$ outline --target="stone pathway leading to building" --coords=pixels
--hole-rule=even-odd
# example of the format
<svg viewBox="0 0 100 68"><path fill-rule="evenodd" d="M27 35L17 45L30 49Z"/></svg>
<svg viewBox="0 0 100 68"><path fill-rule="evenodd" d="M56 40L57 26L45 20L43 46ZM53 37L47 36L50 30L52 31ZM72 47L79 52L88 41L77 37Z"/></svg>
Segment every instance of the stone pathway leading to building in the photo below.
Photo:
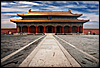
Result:
<svg viewBox="0 0 100 68"><path fill-rule="evenodd" d="M20 67L81 67L79 63L78 65L78 62L67 52L64 48L53 36L54 35L47 35L39 44L29 55L19 66Z"/></svg>

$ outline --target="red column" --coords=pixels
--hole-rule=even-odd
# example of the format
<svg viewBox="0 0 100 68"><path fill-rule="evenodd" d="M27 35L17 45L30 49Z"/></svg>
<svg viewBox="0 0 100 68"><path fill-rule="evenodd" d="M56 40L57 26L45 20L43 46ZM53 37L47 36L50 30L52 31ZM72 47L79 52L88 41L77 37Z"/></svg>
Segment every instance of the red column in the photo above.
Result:
<svg viewBox="0 0 100 68"><path fill-rule="evenodd" d="M38 34L40 31L40 27L36 27L38 28L37 30Z"/></svg>
<svg viewBox="0 0 100 68"><path fill-rule="evenodd" d="M79 25L78 27L78 33L79 31Z"/></svg>
<svg viewBox="0 0 100 68"><path fill-rule="evenodd" d="M29 32L29 25L28 27L28 34Z"/></svg>
<svg viewBox="0 0 100 68"><path fill-rule="evenodd" d="M64 33L64 26L62 26L62 33Z"/></svg>
<svg viewBox="0 0 100 68"><path fill-rule="evenodd" d="M62 27L60 28L60 32L61 34Z"/></svg>
<svg viewBox="0 0 100 68"><path fill-rule="evenodd" d="M52 28L52 34L53 32L53 26Z"/></svg>
<svg viewBox="0 0 100 68"><path fill-rule="evenodd" d="M16 26L17 34L18 32L18 26Z"/></svg>
<svg viewBox="0 0 100 68"><path fill-rule="evenodd" d="M55 27L55 34L56 32L56 25Z"/></svg>
<svg viewBox="0 0 100 68"><path fill-rule="evenodd" d="M45 32L45 25L44 27L44 34Z"/></svg>
<svg viewBox="0 0 100 68"><path fill-rule="evenodd" d="M48 28L47 26L47 31L46 31L48 34Z"/></svg>
<svg viewBox="0 0 100 68"><path fill-rule="evenodd" d="M70 33L72 33L72 26L70 26Z"/></svg>
<svg viewBox="0 0 100 68"><path fill-rule="evenodd" d="M62 27L61 30L62 28L61 32L63 33L63 25Z"/></svg>
<svg viewBox="0 0 100 68"><path fill-rule="evenodd" d="M22 31L22 25L21 27L21 33Z"/></svg>
<svg viewBox="0 0 100 68"><path fill-rule="evenodd" d="M63 27L63 34L64 32L64 25Z"/></svg>
<svg viewBox="0 0 100 68"><path fill-rule="evenodd" d="M37 25L36 27L36 34L37 32Z"/></svg>

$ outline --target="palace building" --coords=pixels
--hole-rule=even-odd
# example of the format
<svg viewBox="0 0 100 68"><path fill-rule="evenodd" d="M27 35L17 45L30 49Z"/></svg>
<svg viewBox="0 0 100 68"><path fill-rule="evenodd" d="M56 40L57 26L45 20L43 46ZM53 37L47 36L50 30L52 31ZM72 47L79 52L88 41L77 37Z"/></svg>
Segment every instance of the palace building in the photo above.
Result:
<svg viewBox="0 0 100 68"><path fill-rule="evenodd" d="M23 32L21 33L34 33L36 34L41 33L45 33L43 34L48 33L56 33L54 34L59 33L63 34L70 33L83 33L83 25L84 23L90 21L88 20L82 20L76 19L81 16L83 15L81 14L73 14L69 8L68 11L31 11L31 8L28 13L24 14L21 14L17 13L18 17L19 16L23 18L19 20L11 20L11 19L9 20L15 23L16 23L17 27L16 25L17 29L16 27L17 33Z"/></svg>

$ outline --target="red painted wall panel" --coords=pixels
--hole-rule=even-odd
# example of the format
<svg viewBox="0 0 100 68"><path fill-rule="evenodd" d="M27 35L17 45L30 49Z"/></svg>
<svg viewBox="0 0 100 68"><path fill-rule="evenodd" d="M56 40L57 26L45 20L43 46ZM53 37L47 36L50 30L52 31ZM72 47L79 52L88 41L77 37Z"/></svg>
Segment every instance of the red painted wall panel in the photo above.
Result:
<svg viewBox="0 0 100 68"><path fill-rule="evenodd" d="M92 31L90 32L93 33L99 34L99 29L84 29L84 33L88 34L88 31Z"/></svg>
<svg viewBox="0 0 100 68"><path fill-rule="evenodd" d="M8 33L10 30L12 33L16 33L18 31L15 29L1 29L1 34L6 33Z"/></svg>

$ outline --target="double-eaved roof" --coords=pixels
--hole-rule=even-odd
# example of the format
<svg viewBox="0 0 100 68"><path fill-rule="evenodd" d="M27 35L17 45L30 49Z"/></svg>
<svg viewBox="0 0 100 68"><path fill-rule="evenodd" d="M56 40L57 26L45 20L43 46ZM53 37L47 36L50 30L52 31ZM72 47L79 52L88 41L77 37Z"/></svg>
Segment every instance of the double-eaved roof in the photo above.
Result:
<svg viewBox="0 0 100 68"><path fill-rule="evenodd" d="M77 16L78 17L82 15L83 14L75 14L71 13L71 10L69 8L68 11L31 11L31 8L28 13L24 14L20 14L18 12L17 15L22 17L27 16L46 16L44 15L49 16ZM29 20L31 19L25 20L26 19L16 20L11 20L11 19L9 20L16 23L17 22L80 22L85 23L83 22L88 22L90 20L85 20L71 19L49 19L51 20L47 19L35 19Z"/></svg>

